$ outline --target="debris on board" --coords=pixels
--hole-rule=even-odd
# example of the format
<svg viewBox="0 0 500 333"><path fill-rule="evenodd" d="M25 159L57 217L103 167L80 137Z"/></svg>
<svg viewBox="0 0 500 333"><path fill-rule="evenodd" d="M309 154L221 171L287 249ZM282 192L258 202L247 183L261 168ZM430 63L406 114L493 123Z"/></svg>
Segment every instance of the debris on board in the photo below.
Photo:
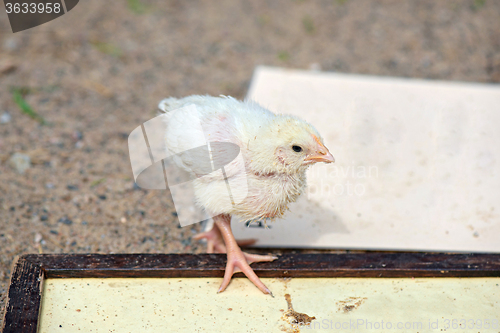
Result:
<svg viewBox="0 0 500 333"><path fill-rule="evenodd" d="M340 301L339 300L336 304L338 307L338 312L348 313L358 308L367 298L365 297L350 297L344 300Z"/></svg>
<svg viewBox="0 0 500 333"><path fill-rule="evenodd" d="M288 327L284 326L281 327L282 331L293 333L300 333L300 327L302 327L310 325L311 321L317 319L304 313L296 312L293 308L290 294L285 294L285 298L288 306L288 309L283 315L281 319L290 324Z"/></svg>

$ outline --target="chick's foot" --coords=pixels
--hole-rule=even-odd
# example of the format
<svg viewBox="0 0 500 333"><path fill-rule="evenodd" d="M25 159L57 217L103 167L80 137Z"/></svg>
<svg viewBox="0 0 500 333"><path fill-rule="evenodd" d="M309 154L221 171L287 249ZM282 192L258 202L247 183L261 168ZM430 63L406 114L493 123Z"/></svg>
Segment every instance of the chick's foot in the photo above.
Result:
<svg viewBox="0 0 500 333"><path fill-rule="evenodd" d="M206 239L207 245L207 253L226 253L226 248L223 241L222 236L218 227L214 224L213 228L209 231L200 233L192 237L196 240Z"/></svg>
<svg viewBox="0 0 500 333"><path fill-rule="evenodd" d="M249 264L253 262L266 261L272 261L278 258L277 257L271 256L251 254L243 253L239 247L232 233L230 223L231 217L228 215L219 215L214 217L215 225L217 226L226 246L227 254L227 261L225 273L223 281L219 289L219 292L224 291L230 282L233 274L240 271L244 273L255 286L260 289L263 293L272 295L271 291L265 286L252 269Z"/></svg>
<svg viewBox="0 0 500 333"><path fill-rule="evenodd" d="M193 237L196 240L206 239L207 243L207 253L227 253L226 247L224 244L223 238L219 229L215 223L210 231L204 232L198 234ZM247 246L252 245L258 240L254 239L245 239L241 240L235 240L239 246ZM271 261L269 260L255 260L254 255L243 253L249 256L249 263L253 262L264 261ZM263 257L269 257L268 255Z"/></svg>

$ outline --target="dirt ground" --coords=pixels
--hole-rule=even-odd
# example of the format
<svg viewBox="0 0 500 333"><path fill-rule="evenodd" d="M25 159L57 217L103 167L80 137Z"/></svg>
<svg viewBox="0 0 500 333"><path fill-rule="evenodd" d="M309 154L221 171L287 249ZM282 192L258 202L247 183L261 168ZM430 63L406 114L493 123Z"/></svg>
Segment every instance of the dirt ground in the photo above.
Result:
<svg viewBox="0 0 500 333"><path fill-rule="evenodd" d="M67 16L28 31L13 34L4 20L0 27L0 184L0 308L3 309L13 262L16 256L26 253L134 253L138 252L155 253L203 252L205 246L191 239L201 226L179 227L174 214L173 205L165 191L146 191L134 187L128 154L127 136L137 126L155 116L157 103L164 97L195 94L230 95L240 98L245 96L255 65L264 65L352 73L480 82L500 82L500 1L480 0L448 1L415 1L297 0L239 1L231 0L209 1L83 0ZM31 157L31 165L22 175L8 162L14 153L23 153Z"/></svg>

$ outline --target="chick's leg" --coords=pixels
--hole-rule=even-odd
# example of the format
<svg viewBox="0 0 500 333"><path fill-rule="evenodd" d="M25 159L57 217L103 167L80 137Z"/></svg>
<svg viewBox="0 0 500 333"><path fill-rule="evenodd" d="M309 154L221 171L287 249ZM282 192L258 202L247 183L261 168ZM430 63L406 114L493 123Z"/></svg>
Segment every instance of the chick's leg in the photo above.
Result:
<svg viewBox="0 0 500 333"><path fill-rule="evenodd" d="M271 261L277 259L276 257L247 254L243 253L239 247L232 233L230 222L232 218L228 215L219 215L214 217L215 224L218 228L226 246L227 252L227 263L224 278L219 290L220 293L225 290L229 283L233 274L239 271L243 272L264 294L271 294L270 290L264 285L249 265L250 263L258 261Z"/></svg>
<svg viewBox="0 0 500 333"><path fill-rule="evenodd" d="M214 223L212 230L198 234L193 237L196 240L207 239L207 253L227 253L226 247L224 243L222 235L218 226ZM274 256L264 255L251 254L244 252L242 252L246 259L248 264L256 262L267 261L272 261L278 258ZM244 239L242 240L235 240L238 246L248 246L253 244L258 240L254 239Z"/></svg>

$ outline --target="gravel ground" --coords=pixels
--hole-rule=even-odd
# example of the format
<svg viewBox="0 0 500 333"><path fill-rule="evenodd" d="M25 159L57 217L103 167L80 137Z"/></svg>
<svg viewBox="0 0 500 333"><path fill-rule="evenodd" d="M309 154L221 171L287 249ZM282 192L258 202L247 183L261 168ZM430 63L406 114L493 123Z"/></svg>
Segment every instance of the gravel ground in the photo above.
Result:
<svg viewBox="0 0 500 333"><path fill-rule="evenodd" d="M12 264L16 256L26 253L102 253L137 252L156 253L203 252L205 247L190 238L200 229L200 225L179 229L168 193L164 191L145 191L134 187L128 156L127 136L134 128L155 115L157 102L164 97L196 94L229 95L244 98L255 65L265 65L353 73L481 82L500 82L500 2L487 0L441 1L367 1L345 0L201 1L85 0L65 17L29 31L12 34L4 21L0 26L0 309L4 306ZM15 152L30 156L31 164L24 174L19 174L9 161ZM35 113L30 117L28 108L20 108L25 101Z"/></svg>

